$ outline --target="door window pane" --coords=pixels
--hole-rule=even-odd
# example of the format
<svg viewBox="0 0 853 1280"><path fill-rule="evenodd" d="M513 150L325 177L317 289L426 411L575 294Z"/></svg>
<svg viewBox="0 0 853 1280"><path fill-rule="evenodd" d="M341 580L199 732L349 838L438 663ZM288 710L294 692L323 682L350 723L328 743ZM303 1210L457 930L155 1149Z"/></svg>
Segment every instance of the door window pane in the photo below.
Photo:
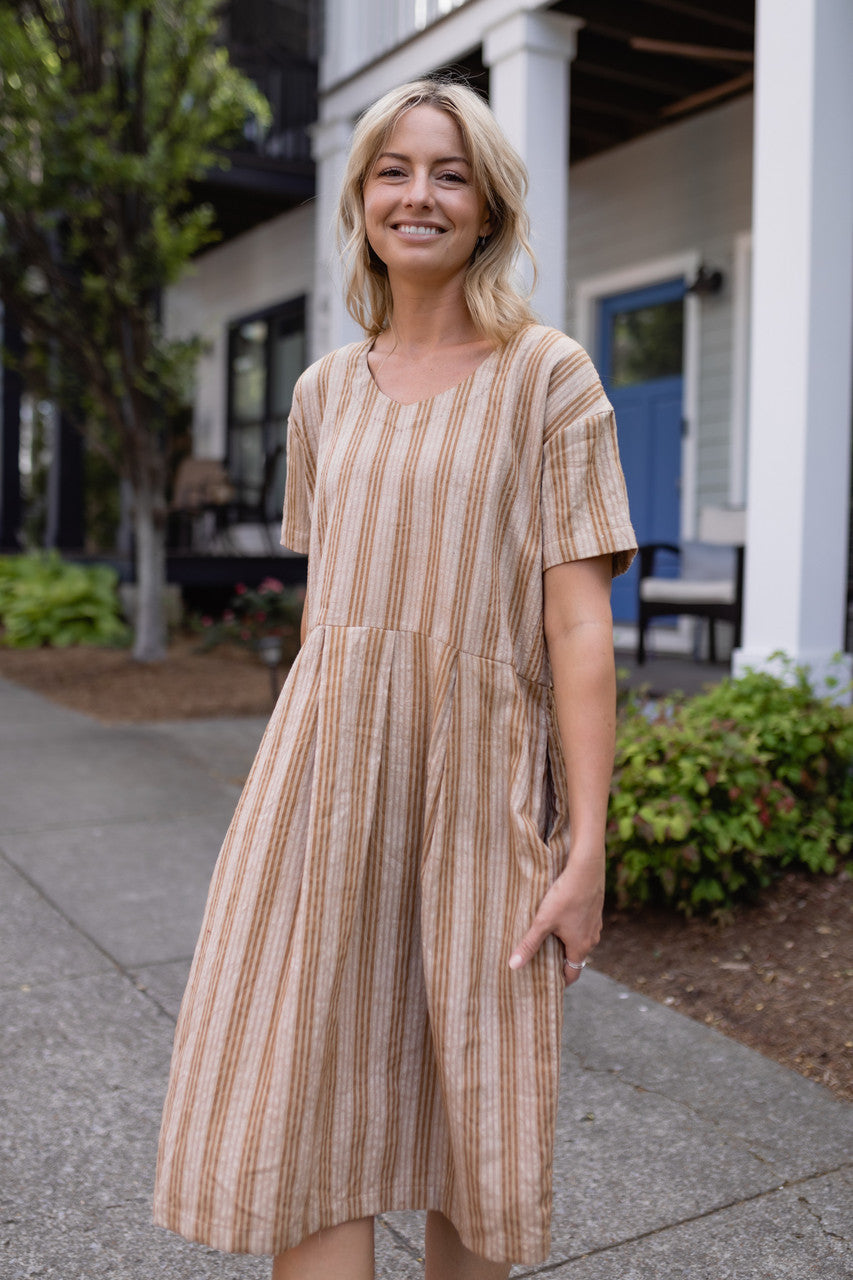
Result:
<svg viewBox="0 0 853 1280"><path fill-rule="evenodd" d="M294 330L292 321L278 320L274 326L271 354L271 412L273 417L286 417L290 410L295 383L305 366L305 335L302 329Z"/></svg>
<svg viewBox="0 0 853 1280"><path fill-rule="evenodd" d="M249 501L259 494L263 480L264 456L263 426L258 424L253 426L245 426L232 435L232 477L238 481L243 501Z"/></svg>
<svg viewBox="0 0 853 1280"><path fill-rule="evenodd" d="M683 355L683 300L677 299L663 303L617 312L612 316L611 343L612 359L611 386L623 387L664 377L681 375Z"/></svg>
<svg viewBox="0 0 853 1280"><path fill-rule="evenodd" d="M283 419L274 424L275 438L274 451L274 466L266 501L266 515L268 520L276 520L281 518L286 475L286 420Z"/></svg>
<svg viewBox="0 0 853 1280"><path fill-rule="evenodd" d="M262 420L265 412L266 388L266 349L268 326L266 320L256 320L240 324L233 332L232 363L232 416L236 423L256 422Z"/></svg>
<svg viewBox="0 0 853 1280"><path fill-rule="evenodd" d="M287 421L295 384L306 363L305 312L303 299L295 299L254 317L232 324L229 333L230 369L228 466L231 478L236 485L243 519L277 521L280 517L285 478Z"/></svg>

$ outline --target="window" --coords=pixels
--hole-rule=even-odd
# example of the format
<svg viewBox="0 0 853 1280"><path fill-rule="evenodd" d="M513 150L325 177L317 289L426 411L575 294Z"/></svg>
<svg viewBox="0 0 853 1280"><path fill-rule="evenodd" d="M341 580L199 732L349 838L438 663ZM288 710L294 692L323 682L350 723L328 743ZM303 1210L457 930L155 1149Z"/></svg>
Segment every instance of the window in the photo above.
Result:
<svg viewBox="0 0 853 1280"><path fill-rule="evenodd" d="M286 425L295 383L306 364L305 299L300 298L270 310L250 316L230 326L228 368L228 473L236 489L241 519L274 521L279 518L284 488L285 470Z"/></svg>
<svg viewBox="0 0 853 1280"><path fill-rule="evenodd" d="M682 371L683 325L683 300L680 298L615 312L610 316L611 332L611 385L616 388L663 377L680 375Z"/></svg>

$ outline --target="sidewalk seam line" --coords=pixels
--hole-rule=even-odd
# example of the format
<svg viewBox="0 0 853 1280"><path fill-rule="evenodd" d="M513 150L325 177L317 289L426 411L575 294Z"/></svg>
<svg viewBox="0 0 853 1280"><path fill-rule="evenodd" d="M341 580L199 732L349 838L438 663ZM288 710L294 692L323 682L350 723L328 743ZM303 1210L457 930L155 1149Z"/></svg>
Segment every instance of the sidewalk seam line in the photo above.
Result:
<svg viewBox="0 0 853 1280"><path fill-rule="evenodd" d="M789 1180L746 1196L714 1207L704 1211L603 1246L596 1247L540 1267L516 1273L516 1280L547 1274L562 1266L577 1262L633 1244L710 1217L733 1208L748 1204L786 1190L790 1190L816 1180L853 1168L846 1162L832 1168L811 1173L800 1178Z"/></svg>
<svg viewBox="0 0 853 1280"><path fill-rule="evenodd" d="M132 972L120 962L101 944L76 922L24 871L13 862L1 847L0 858L33 889L46 904L76 933L87 942L114 967L117 972L132 986L136 993L153 1005L173 1024L177 1021L172 1014L160 1004L160 1002L139 985ZM97 977L101 975L94 974L87 976Z"/></svg>

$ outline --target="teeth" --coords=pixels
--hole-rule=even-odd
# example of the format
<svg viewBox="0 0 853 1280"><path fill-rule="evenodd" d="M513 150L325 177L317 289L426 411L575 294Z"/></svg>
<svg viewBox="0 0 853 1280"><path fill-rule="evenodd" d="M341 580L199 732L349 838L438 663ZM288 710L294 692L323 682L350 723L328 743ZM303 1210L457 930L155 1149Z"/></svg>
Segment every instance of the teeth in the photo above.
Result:
<svg viewBox="0 0 853 1280"><path fill-rule="evenodd" d="M398 228L401 232L418 235L427 236L438 235L442 233L439 228L405 224L400 224Z"/></svg>

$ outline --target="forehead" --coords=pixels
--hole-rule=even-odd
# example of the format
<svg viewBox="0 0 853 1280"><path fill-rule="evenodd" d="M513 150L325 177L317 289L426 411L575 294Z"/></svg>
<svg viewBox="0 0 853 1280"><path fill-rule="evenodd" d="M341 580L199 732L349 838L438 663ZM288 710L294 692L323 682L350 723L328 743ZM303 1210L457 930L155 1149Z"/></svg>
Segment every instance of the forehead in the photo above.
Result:
<svg viewBox="0 0 853 1280"><path fill-rule="evenodd" d="M422 150L427 149L443 156L455 156L468 159L468 151L461 131L455 119L446 112L430 104L421 104L407 109L396 123L385 141L382 151L392 151L404 154L413 149Z"/></svg>

